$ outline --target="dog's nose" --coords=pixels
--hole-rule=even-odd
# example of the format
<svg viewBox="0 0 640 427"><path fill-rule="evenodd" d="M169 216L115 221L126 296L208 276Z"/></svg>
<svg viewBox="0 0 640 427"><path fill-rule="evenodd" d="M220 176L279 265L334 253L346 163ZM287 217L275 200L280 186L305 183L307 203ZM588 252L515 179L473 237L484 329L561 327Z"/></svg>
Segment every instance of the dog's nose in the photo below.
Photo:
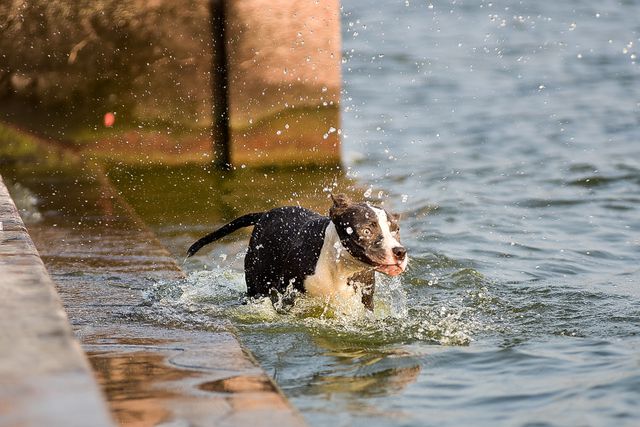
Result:
<svg viewBox="0 0 640 427"><path fill-rule="evenodd" d="M392 251L395 257L400 261L404 260L404 259L406 255L406 250L404 247L400 246L392 248Z"/></svg>

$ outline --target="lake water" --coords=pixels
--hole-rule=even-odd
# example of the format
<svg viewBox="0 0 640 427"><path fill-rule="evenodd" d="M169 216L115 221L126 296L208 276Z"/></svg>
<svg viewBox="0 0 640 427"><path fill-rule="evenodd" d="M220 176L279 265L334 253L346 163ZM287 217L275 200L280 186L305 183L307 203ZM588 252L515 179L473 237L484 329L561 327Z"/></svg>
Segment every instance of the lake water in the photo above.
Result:
<svg viewBox="0 0 640 427"><path fill-rule="evenodd" d="M640 415L640 1L477 1L412 1L378 2L348 0L343 2L344 83L343 151L349 177L364 193L403 214L402 235L412 260L408 272L398 280L382 279L375 316L360 318L333 316L303 305L286 314L277 314L268 302L238 304L243 292L242 257L247 235L223 243L184 265L192 274L187 284L159 284L152 296L158 320L173 317L189 327L207 327L207 317L224 316L234 319L242 339L312 426L358 426L496 426L639 425ZM286 192L291 201L310 193L325 202L322 190L333 174L320 178L294 172L264 172L264 178L308 182L303 189L252 187L261 176L240 174L233 185L203 173L176 169L167 174L177 188L165 187L162 200L187 211L199 203L201 215L183 215L170 220L142 213L177 257L182 254L192 239L210 230L222 218L275 203L271 191ZM136 191L126 177L140 176L115 167L110 173L126 192ZM231 206L208 221L206 197ZM140 210L154 201L138 195Z"/></svg>

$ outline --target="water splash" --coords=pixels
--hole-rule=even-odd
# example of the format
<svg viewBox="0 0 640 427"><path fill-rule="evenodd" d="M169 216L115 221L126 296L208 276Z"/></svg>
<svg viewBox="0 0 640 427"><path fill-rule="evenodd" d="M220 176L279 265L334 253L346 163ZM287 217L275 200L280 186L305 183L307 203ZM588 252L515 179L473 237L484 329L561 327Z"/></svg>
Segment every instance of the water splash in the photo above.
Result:
<svg viewBox="0 0 640 427"><path fill-rule="evenodd" d="M22 219L25 224L34 224L40 222L42 219L42 215L38 209L38 205L39 201L35 194L28 188L18 183L8 183L7 186Z"/></svg>
<svg viewBox="0 0 640 427"><path fill-rule="evenodd" d="M439 300L423 306L412 306L401 278L376 275L375 311L369 312L360 303L356 306L331 304L326 300L298 293L292 286L284 293L275 293L269 297L247 298L243 273L229 269L216 268L212 270L193 272L184 280L172 282L159 282L143 294L146 302L143 316L151 320L191 329L210 329L230 320L238 328L273 330L286 332L303 330L312 335L356 342L365 345L380 345L396 342L426 341L446 345L469 345L474 333L483 328L482 322L474 318L473 310L458 304L443 305Z"/></svg>

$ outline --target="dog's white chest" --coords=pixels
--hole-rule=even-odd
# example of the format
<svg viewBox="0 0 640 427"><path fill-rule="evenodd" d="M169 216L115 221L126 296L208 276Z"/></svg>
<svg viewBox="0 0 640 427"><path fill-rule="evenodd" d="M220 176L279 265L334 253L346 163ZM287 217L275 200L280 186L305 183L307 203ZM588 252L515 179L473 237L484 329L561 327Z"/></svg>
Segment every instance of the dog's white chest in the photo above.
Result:
<svg viewBox="0 0 640 427"><path fill-rule="evenodd" d="M354 291L352 287L348 286L347 281L348 280L337 277L325 268L317 268L314 274L305 278L304 285L306 291L310 296L315 297L334 299L342 299L354 297Z"/></svg>
<svg viewBox="0 0 640 427"><path fill-rule="evenodd" d="M326 230L323 244L314 274L306 277L304 281L304 286L306 291L310 296L320 298L339 303L351 302L350 300L359 299L353 287L348 285L348 279L354 274L362 270L365 266L360 262L352 258L341 244L333 223L330 223Z"/></svg>

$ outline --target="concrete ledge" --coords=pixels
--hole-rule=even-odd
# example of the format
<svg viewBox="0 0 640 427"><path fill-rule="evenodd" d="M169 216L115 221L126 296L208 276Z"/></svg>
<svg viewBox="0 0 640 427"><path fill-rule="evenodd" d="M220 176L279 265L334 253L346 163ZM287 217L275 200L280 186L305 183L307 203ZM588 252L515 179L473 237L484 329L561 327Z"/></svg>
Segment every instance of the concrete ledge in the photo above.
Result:
<svg viewBox="0 0 640 427"><path fill-rule="evenodd" d="M11 293L12 311L0 309L0 334L8 329L8 336L0 336L1 357L11 341L18 339L11 318L21 311L30 322L32 300L47 300L56 307L58 319L34 319L33 334L47 339L60 336L66 339L43 350L53 365L47 371L74 360L71 356L57 360L57 355L72 348L84 366L83 374L88 378L85 361L68 328L51 328L58 322L66 319L48 275L53 281L75 334L87 355L112 415L118 424L130 426L258 426L263 425L304 426L304 420L236 338L232 325L226 319L211 319L206 328L191 329L188 325L173 325L146 303L143 293L160 281L181 281L186 278L174 259L126 201L117 193L98 165L74 155L52 156L43 151L37 158L62 158L60 162L18 163L3 170L4 176L26 189L37 203L26 208L38 211L37 220L28 223L28 236L4 187L3 193L12 214L2 216L6 230L0 234L13 242L14 250L0 244L0 261L19 253L26 254L19 260L11 259L11 265L30 265L22 275L35 274L47 277L51 296L41 295L25 285L18 290L0 286L0 298ZM74 409L79 404L88 412L105 414L92 408L101 403L97 392L96 405L87 404L81 376L66 386L43 375L28 376L25 368L15 376L21 383L0 386L0 427L19 425L71 425L100 426L105 424L82 419L84 412ZM38 404L40 409L50 406L75 419L68 422L53 423L36 420ZM0 380L14 382L15 378L2 375L20 363L21 353L39 355L21 347L12 352L11 364L0 359ZM41 405L41 399L28 388L42 380L56 405ZM31 415L36 421L23 422L18 416ZM4 416L5 408L11 408L11 418ZM13 396L21 396L19 403Z"/></svg>
<svg viewBox="0 0 640 427"><path fill-rule="evenodd" d="M52 282L29 236L5 185L0 176L0 306L0 426L109 426L113 424L86 359L72 332L68 321Z"/></svg>
<svg viewBox="0 0 640 427"><path fill-rule="evenodd" d="M0 195L0 218L6 231L0 232L0 237L13 245L0 244L0 263L9 264L21 275L24 286L7 286L10 268L0 269L0 426L101 426L107 424L83 416L102 417L105 412L81 351L72 337L66 317L85 351L113 416L118 424L130 426L258 426L262 425L303 426L305 421L239 342L229 321L218 318L208 322L206 328L193 329L186 325L171 324L148 305L142 293L161 281L181 281L186 278L175 260L127 202L118 193L97 164L51 143L29 136L33 146L28 158L17 155L0 167L4 176L22 187L35 202L25 204L24 209L36 211L35 220L28 222L28 235L4 186ZM12 344L21 338L16 319L26 323L33 321L31 335L47 343L34 350ZM26 279L33 276L47 281L46 292L41 292ZM40 374L21 360L42 364L52 363ZM38 311L37 301L56 309ZM70 417L57 422L57 415ZM51 319L42 315L55 312Z"/></svg>

